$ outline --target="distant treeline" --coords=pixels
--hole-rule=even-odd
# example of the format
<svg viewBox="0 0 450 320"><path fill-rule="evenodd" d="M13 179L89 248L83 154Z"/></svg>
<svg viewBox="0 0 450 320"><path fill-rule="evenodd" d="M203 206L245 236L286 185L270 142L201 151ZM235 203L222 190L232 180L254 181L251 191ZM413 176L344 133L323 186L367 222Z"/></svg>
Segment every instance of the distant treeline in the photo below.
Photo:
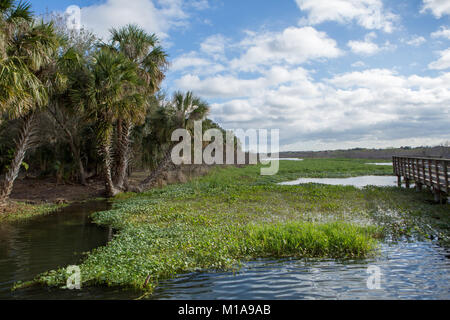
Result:
<svg viewBox="0 0 450 320"><path fill-rule="evenodd" d="M341 158L364 159L390 159L394 156L428 157L439 158L450 158L450 146L436 146L434 147L406 147L398 148L376 149L372 149L358 148L346 150L318 151L300 151L280 152L280 158Z"/></svg>

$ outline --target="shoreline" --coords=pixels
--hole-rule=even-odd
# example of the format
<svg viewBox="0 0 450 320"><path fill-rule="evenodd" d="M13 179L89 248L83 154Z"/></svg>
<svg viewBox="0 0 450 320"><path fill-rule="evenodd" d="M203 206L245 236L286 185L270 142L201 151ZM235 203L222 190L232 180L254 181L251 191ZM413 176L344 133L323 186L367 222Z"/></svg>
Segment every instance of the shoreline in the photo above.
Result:
<svg viewBox="0 0 450 320"><path fill-rule="evenodd" d="M241 168L215 169L210 175L182 184L171 185L161 189L154 189L142 194L125 194L116 198L112 210L93 214L93 222L99 225L111 227L118 231L115 238L106 246L92 251L81 265L84 285L89 286L129 287L150 292L158 281L186 272L211 269L222 270L232 268L248 258L285 256L296 257L308 256L341 258L370 256L374 248L374 240L409 237L413 239L442 239L442 243L448 245L448 206L432 206L423 201L429 198L428 193L417 194L413 191L391 187L369 187L361 190L351 187L307 184L299 186L277 186L275 182L293 175L334 176L343 172L350 177L362 171L381 174L383 169L387 175L390 170L366 165L354 160L313 160L304 162L286 163L278 177L262 177L258 175L258 166ZM33 282L50 286L61 286L65 280L64 268L40 274ZM114 268L110 268L110 260L116 261ZM339 254L332 253L339 248ZM145 282L149 287L143 288Z"/></svg>

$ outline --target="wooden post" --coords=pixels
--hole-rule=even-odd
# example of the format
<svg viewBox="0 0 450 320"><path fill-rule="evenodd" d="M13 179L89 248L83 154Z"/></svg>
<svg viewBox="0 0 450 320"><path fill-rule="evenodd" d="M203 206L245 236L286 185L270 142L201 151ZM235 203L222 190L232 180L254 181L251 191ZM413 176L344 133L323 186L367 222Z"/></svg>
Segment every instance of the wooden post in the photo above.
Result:
<svg viewBox="0 0 450 320"><path fill-rule="evenodd" d="M448 197L449 195L450 197L449 184L448 168L447 166L448 162L446 161L443 162L444 170L445 186L445 191Z"/></svg>
<svg viewBox="0 0 450 320"><path fill-rule="evenodd" d="M433 189L434 196L434 200L436 203L440 203L441 201L441 196L439 190L435 189Z"/></svg>
<svg viewBox="0 0 450 320"><path fill-rule="evenodd" d="M410 189L410 179L406 178L405 177L405 181L406 189Z"/></svg>
<svg viewBox="0 0 450 320"><path fill-rule="evenodd" d="M422 159L422 180L425 185L426 185L426 181L425 166L425 161L426 160Z"/></svg>
<svg viewBox="0 0 450 320"><path fill-rule="evenodd" d="M401 180L401 176L399 174L397 177L397 183L399 188L401 188L402 184Z"/></svg>
<svg viewBox="0 0 450 320"><path fill-rule="evenodd" d="M434 161L435 163L436 178L437 182L437 189L440 190L441 190L440 184L440 180L439 165L439 161L436 160Z"/></svg>
<svg viewBox="0 0 450 320"><path fill-rule="evenodd" d="M420 182L416 182L416 190L417 192L421 192L422 190L422 184Z"/></svg>
<svg viewBox="0 0 450 320"><path fill-rule="evenodd" d="M433 182L432 175L431 160L427 160L428 166L429 179L430 183L430 188L434 189L433 188Z"/></svg>

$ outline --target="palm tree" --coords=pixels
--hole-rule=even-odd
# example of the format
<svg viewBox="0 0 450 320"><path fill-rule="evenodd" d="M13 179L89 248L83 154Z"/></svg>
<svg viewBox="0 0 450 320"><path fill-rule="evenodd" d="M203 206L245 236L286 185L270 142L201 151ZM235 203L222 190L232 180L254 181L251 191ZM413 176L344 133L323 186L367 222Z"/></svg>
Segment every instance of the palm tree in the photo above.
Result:
<svg viewBox="0 0 450 320"><path fill-rule="evenodd" d="M181 92L175 92L173 98L166 111L170 114L172 121L168 122L168 126L172 126L170 133L175 129L180 128L186 129L192 132L194 128L194 121L201 120L207 116L210 110L209 104L199 97L195 96L192 92L188 92L185 94ZM154 184L159 177L168 167L171 163L171 154L174 143L170 142L168 147L158 167L144 180L140 184L139 189L144 190ZM167 132L164 128L160 128L161 132Z"/></svg>
<svg viewBox="0 0 450 320"><path fill-rule="evenodd" d="M201 120L205 118L209 114L210 110L210 106L204 100L199 97L195 96L192 92L187 92L185 95L181 92L175 92L173 98L172 107L173 105L175 119L180 127L187 129L191 131L193 128L194 121Z"/></svg>
<svg viewBox="0 0 450 320"><path fill-rule="evenodd" d="M96 127L99 154L102 158L103 166L103 171L107 195L112 197L119 192L114 185L111 172L112 159L111 154L111 146L114 122L121 116L132 117L132 111L128 112L125 110L131 110L130 105L140 106L143 102L143 98L138 89L142 84L141 80L138 75L136 64L120 53L105 47L95 54L91 63L87 66L86 75L83 80L74 85L71 91L71 99L78 107L86 112L87 116L95 121Z"/></svg>
<svg viewBox="0 0 450 320"><path fill-rule="evenodd" d="M27 150L32 143L34 123L36 111L45 106L48 100L48 88L54 70L50 67L58 47L59 41L54 32L52 24L30 22L31 18L30 4L16 3L10 0L0 0L0 27L3 34L1 38L0 74L2 80L0 84L0 112L8 114L9 119L19 119L22 123L19 136L17 140L14 155L11 163L0 187L0 205L4 205L11 194L14 182L17 177Z"/></svg>
<svg viewBox="0 0 450 320"><path fill-rule="evenodd" d="M138 65L139 71L139 75L146 85L140 88L143 95L149 97L157 92L161 83L165 76L164 72L167 66L167 55L159 45L159 40L155 34L148 34L138 26L132 24L121 28L111 30L111 47L122 53L132 61ZM117 156L116 175L115 179L118 188L122 188L127 183L126 179L126 175L129 159L129 155L130 137L133 126L139 122L135 120L142 120L145 114L146 108L138 108L140 106L130 105L131 110L124 110L117 120L117 140L116 144L117 150Z"/></svg>

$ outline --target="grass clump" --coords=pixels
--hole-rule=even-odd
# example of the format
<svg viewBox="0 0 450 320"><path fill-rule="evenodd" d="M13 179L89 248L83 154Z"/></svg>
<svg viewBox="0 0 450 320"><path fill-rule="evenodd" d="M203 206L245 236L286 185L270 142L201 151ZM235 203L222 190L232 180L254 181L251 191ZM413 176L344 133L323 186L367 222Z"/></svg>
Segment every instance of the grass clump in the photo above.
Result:
<svg viewBox="0 0 450 320"><path fill-rule="evenodd" d="M29 204L21 202L11 202L5 207L0 209L0 223L15 223L28 221L30 219L38 216L42 216L53 212L67 205L65 204Z"/></svg>
<svg viewBox="0 0 450 320"><path fill-rule="evenodd" d="M319 224L300 222L292 222L288 223L259 226L253 226L250 231L250 241L260 256L268 256L283 257L292 256L313 257L352 258L358 258L365 257L372 253L377 246L377 243L374 237L377 233L377 229L372 227L362 227L342 222Z"/></svg>

